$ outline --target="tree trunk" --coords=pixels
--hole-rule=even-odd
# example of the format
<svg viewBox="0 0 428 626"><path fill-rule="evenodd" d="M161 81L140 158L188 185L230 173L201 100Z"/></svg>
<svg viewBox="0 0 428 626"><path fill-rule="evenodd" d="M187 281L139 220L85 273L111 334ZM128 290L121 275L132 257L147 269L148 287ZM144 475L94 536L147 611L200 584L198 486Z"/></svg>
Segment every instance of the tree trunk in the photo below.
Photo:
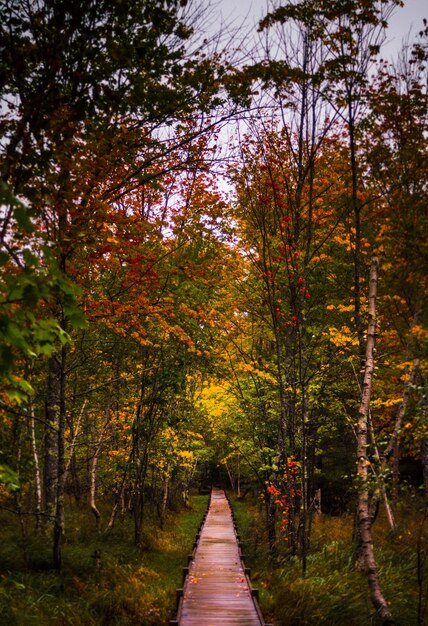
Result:
<svg viewBox="0 0 428 626"><path fill-rule="evenodd" d="M421 459L423 471L423 479L425 491L428 493L428 439L423 439L421 443Z"/></svg>
<svg viewBox="0 0 428 626"><path fill-rule="evenodd" d="M368 425L373 374L374 370L374 352L376 332L376 298L377 292L378 258L373 256L371 265L369 295L369 319L366 348L364 375L361 402L358 415L357 442L357 475L359 488L358 499L358 526L361 542L361 549L372 602L383 624L388 625L394 624L394 620L382 593L374 554L369 507L367 445L368 447Z"/></svg>
<svg viewBox="0 0 428 626"><path fill-rule="evenodd" d="M119 491L116 496L116 500L111 513L109 521L107 526L106 531L107 532L113 529L118 509L120 504L120 510L122 518L124 517L126 507L125 504L125 489L129 463L129 459L127 465L123 475Z"/></svg>
<svg viewBox="0 0 428 626"><path fill-rule="evenodd" d="M95 517L97 531L100 531L100 525L101 515L96 505L96 493L97 471L98 461L102 446L105 434L111 419L110 408L110 403L106 410L105 418L102 429L96 444L93 456L91 460L90 467L90 507Z"/></svg>
<svg viewBox="0 0 428 626"><path fill-rule="evenodd" d="M44 453L44 476L45 516L45 523L51 528L54 518L56 506L57 485L58 475L58 420L60 399L61 371L60 363L57 356L53 355L49 361L48 372L47 390L45 412Z"/></svg>
<svg viewBox="0 0 428 626"><path fill-rule="evenodd" d="M61 350L58 370L59 378L59 406L57 428L57 459L56 500L53 541L53 564L56 570L60 571L62 563L62 544L64 532L64 497L66 473L65 460L65 436L66 416L65 393L66 369L66 362L67 350L64 345Z"/></svg>
<svg viewBox="0 0 428 626"><path fill-rule="evenodd" d="M100 526L101 515L96 505L96 491L97 469L99 448L94 455L91 462L90 475L90 506L91 510L94 515L97 529L99 532Z"/></svg>
<svg viewBox="0 0 428 626"><path fill-rule="evenodd" d="M133 504L134 526L134 542L137 546L141 547L142 541L143 521L144 515L144 501L143 486L139 482L135 487L135 491L133 497Z"/></svg>
<svg viewBox="0 0 428 626"><path fill-rule="evenodd" d="M77 438L79 434L81 421L85 411L88 401L89 400L85 399L82 406L72 437L69 450L69 457L65 469L65 481L70 471L72 478L73 492L77 503L80 503L81 496L80 489L80 483L77 468L75 450Z"/></svg>
<svg viewBox="0 0 428 626"><path fill-rule="evenodd" d="M18 489L14 495L15 505L19 520L22 538L22 544L25 566L28 567L28 538L27 527L22 505L23 493L21 489ZM22 450L22 434L20 421L16 423L16 443L17 445L16 454L17 474L20 481L21 478Z"/></svg>
<svg viewBox="0 0 428 626"><path fill-rule="evenodd" d="M169 474L170 468L170 462L168 459L165 472L163 488L163 492L160 513L160 527L162 531L164 527L165 517L168 499L169 489L169 482L170 478Z"/></svg>
<svg viewBox="0 0 428 626"><path fill-rule="evenodd" d="M411 392L412 387L415 383L419 369L419 359L415 359L410 376L410 379L403 393L403 398L398 407L394 429L389 442L382 455L380 455L375 445L376 458L380 465L380 469L381 475L385 473L390 456L393 455L393 487L392 491L393 497L393 502L396 503L398 498L399 476L399 437ZM390 527L394 531L395 523L393 513L389 504L385 487L382 480L382 485L376 490L372 500L371 507L373 510L377 509L381 494L383 497L387 516ZM371 515L373 524L374 518L372 511Z"/></svg>
<svg viewBox="0 0 428 626"><path fill-rule="evenodd" d="M361 204L358 198L358 172L356 152L355 127L355 113L353 105L352 94L348 93L348 113L349 135L349 143L351 167L352 179L352 205L354 216L354 227L355 231L351 238L351 246L353 243L354 269L354 310L355 324L357 331L361 370L364 366L364 334L363 323L361 317L361 287L360 283L361 271Z"/></svg>
<svg viewBox="0 0 428 626"><path fill-rule="evenodd" d="M307 444L307 431L308 409L309 400L306 385L304 379L305 373L305 369L301 373L302 383L301 387L302 401L302 444L301 467L300 473L301 477L300 517L299 524L299 534L300 552L302 571L302 578L306 577L307 561L307 549L308 539L307 534L308 490ZM306 358L304 352L305 348L303 340L301 358L306 368Z"/></svg>
<svg viewBox="0 0 428 626"><path fill-rule="evenodd" d="M143 535L143 523L145 507L145 487L148 465L148 456L149 452L148 447L148 443L146 442L142 451L136 461L137 465L136 470L136 475L133 492L132 502L134 517L134 541L137 546L141 546Z"/></svg>
<svg viewBox="0 0 428 626"><path fill-rule="evenodd" d="M371 525L373 525L378 515L381 497L383 498L387 519L391 530L395 530L395 521L392 509L390 505L383 477L384 470L386 469L386 464L385 460L381 458L375 439L373 425L371 419L370 410L369 413L370 429L375 456L375 457L380 469L380 475L376 477L377 482L377 486L372 496L370 503L370 519Z"/></svg>
<svg viewBox="0 0 428 626"><path fill-rule="evenodd" d="M392 501L394 506L396 506L398 501L400 473L399 464L399 446L398 439L393 443L392 454L393 458L392 479Z"/></svg>
<svg viewBox="0 0 428 626"><path fill-rule="evenodd" d="M231 472L227 462L227 459L225 462L225 465L229 479L232 491L236 492L235 491L235 481L232 473Z"/></svg>
<svg viewBox="0 0 428 626"><path fill-rule="evenodd" d="M37 447L35 428L35 423L34 408L32 404L29 409L30 415L30 420L29 424L31 445L31 449L33 458L35 487L35 504L36 526L36 534L40 531L41 525L42 497L42 485L38 452Z"/></svg>
<svg viewBox="0 0 428 626"><path fill-rule="evenodd" d="M266 505L266 509L267 531L268 537L269 551L271 556L275 556L276 552L276 509L275 498L269 493L265 491Z"/></svg>
<svg viewBox="0 0 428 626"><path fill-rule="evenodd" d="M79 504L81 503L82 495L82 489L80 480L79 475L78 468L75 451L74 450L70 457L69 462L69 468L71 476L71 482L72 490L76 503Z"/></svg>
<svg viewBox="0 0 428 626"><path fill-rule="evenodd" d="M423 482L426 494L428 494L428 437L425 436L421 441L420 454L421 461L423 473ZM426 400L426 393L423 408L423 413L426 426L428 429L428 404Z"/></svg>

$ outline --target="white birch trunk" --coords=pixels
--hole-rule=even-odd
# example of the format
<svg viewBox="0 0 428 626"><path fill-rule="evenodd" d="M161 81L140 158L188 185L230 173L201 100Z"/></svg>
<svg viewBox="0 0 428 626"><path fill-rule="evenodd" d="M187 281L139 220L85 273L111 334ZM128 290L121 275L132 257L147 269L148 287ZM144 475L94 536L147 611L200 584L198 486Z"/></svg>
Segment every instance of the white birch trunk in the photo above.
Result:
<svg viewBox="0 0 428 626"><path fill-rule="evenodd" d="M357 442L357 473L359 489L358 498L358 526L361 542L361 549L372 602L381 620L383 625L391 625L395 623L382 592L374 553L369 506L367 446L368 446L368 426L371 394L374 369L374 351L377 325L376 316L376 305L378 270L378 258L373 255L370 273L369 300L369 319L367 336L365 366L361 402L358 417Z"/></svg>
<svg viewBox="0 0 428 626"><path fill-rule="evenodd" d="M42 484L39 459L36 440L34 407L31 404L30 409L30 423L29 421L30 433L31 447L33 459L34 469L35 493L35 504L36 526L36 533L40 532L41 524L42 498Z"/></svg>

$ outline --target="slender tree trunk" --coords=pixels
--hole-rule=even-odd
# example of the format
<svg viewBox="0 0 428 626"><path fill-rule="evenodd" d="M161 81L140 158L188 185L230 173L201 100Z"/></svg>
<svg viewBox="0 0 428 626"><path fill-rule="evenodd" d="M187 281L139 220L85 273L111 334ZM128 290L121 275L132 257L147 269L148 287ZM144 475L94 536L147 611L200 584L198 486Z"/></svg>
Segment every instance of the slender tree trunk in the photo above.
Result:
<svg viewBox="0 0 428 626"><path fill-rule="evenodd" d="M75 451L76 444L78 436L80 431L80 427L81 421L85 411L88 401L89 400L85 399L82 406L72 437L69 449L69 455L68 460L65 467L65 479L66 481L69 472L71 472L73 487L73 491L76 501L76 502L80 502L80 484L78 475L77 471Z"/></svg>
<svg viewBox="0 0 428 626"><path fill-rule="evenodd" d="M64 501L66 478L65 447L65 429L67 424L66 415L66 388L68 347L64 345L59 351L57 356L50 359L50 364L53 369L49 382L53 384L50 399L54 403L49 406L50 416L56 425L56 459L51 463L54 474L56 469L54 502L52 507L55 512L53 528L53 566L59 573L62 563L62 548L65 518L64 511ZM58 211L58 227L57 240L59 256L58 261L62 274L67 275L66 262L69 252L65 252L63 246L63 239L66 235L68 226L68 217L67 202L65 198L61 198ZM57 318L62 330L67 332L67 320L60 300L57 305ZM63 171L63 176L67 177L67 173Z"/></svg>
<svg viewBox="0 0 428 626"><path fill-rule="evenodd" d="M394 506L396 506L398 502L399 492L400 473L399 462L399 444L398 439L394 441L392 452L393 461L392 472L392 501Z"/></svg>
<svg viewBox="0 0 428 626"><path fill-rule="evenodd" d="M225 461L225 464L227 472L232 490L233 491L235 491L235 481L233 476L228 465L227 461Z"/></svg>
<svg viewBox="0 0 428 626"><path fill-rule="evenodd" d="M101 432L95 446L94 453L90 465L90 500L89 502L91 510L94 515L96 523L96 527L99 532L100 526L101 515L96 505L96 494L97 472L98 462L105 434L111 419L110 408L110 404L106 410L105 418Z"/></svg>
<svg viewBox="0 0 428 626"><path fill-rule="evenodd" d="M41 525L42 497L42 485L39 458L37 447L35 427L35 418L33 405L31 404L29 409L30 415L29 427L30 431L31 450L32 452L34 468L35 494L35 504L36 526L36 535L40 531Z"/></svg>
<svg viewBox="0 0 428 626"><path fill-rule="evenodd" d="M357 442L357 474L359 487L358 500L358 527L361 540L361 549L372 602L383 624L388 625L394 624L394 620L382 593L374 554L369 505L367 448L368 444L368 425L373 374L374 370L374 350L377 324L376 317L376 307L378 264L378 259L375 255L371 262L369 296L369 320L367 336L364 373L361 402L358 415Z"/></svg>
<svg viewBox="0 0 428 626"><path fill-rule="evenodd" d="M322 492L321 488L319 488L315 491L314 500L314 512L319 516L323 515L322 514Z"/></svg>
<svg viewBox="0 0 428 626"><path fill-rule="evenodd" d="M403 424L408 402L410 397L412 387L415 383L418 374L420 361L415 359L410 376L409 382L406 386L403 394L403 398L398 407L394 429L389 442L382 455L380 455L375 444L375 449L377 460L380 466L381 475L386 472L389 458L393 455L393 502L396 503L398 498L399 476L399 437ZM381 494L384 500L388 520L392 531L395 527L395 523L392 510L389 504L384 484L382 484L373 496L371 506L374 511L377 507ZM372 512L372 522L374 521Z"/></svg>
<svg viewBox="0 0 428 626"><path fill-rule="evenodd" d="M90 506L91 510L94 515L97 529L99 532L100 526L101 515L96 505L96 490L97 474L97 470L99 451L97 450L93 457L91 462L90 475Z"/></svg>
<svg viewBox="0 0 428 626"><path fill-rule="evenodd" d="M420 455L423 473L423 484L426 492L428 495L428 438L426 435L421 442L420 451ZM422 407L424 422L428 430L428 409L427 394L425 390L423 403ZM424 384L424 381L421 382Z"/></svg>
<svg viewBox="0 0 428 626"><path fill-rule="evenodd" d="M269 492L265 491L265 497L266 519L267 530L269 549L270 555L273 557L276 553L276 509L275 500L273 496Z"/></svg>
<svg viewBox="0 0 428 626"><path fill-rule="evenodd" d="M58 471L58 426L60 397L61 375L61 368L58 356L54 355L49 359L45 416L44 449L44 477L45 515L45 523L52 528L56 506Z"/></svg>
<svg viewBox="0 0 428 626"><path fill-rule="evenodd" d="M111 513L107 527L104 532L108 532L113 529L116 518L117 512L122 495L122 493L120 493L118 498L116 500Z"/></svg>
<svg viewBox="0 0 428 626"><path fill-rule="evenodd" d="M60 353L59 370L59 405L57 435L57 465L56 496L56 502L53 539L53 563L56 570L60 571L62 563L62 545L64 533L64 499L66 474L65 459L65 437L66 415L65 393L66 371L66 364L67 348L63 346Z"/></svg>
<svg viewBox="0 0 428 626"><path fill-rule="evenodd" d="M143 521L144 515L144 502L143 485L139 483L135 485L135 490L133 500L134 529L134 541L137 546L141 546L142 542Z"/></svg>
<svg viewBox="0 0 428 626"><path fill-rule="evenodd" d="M22 544L25 566L28 567L28 536L27 527L22 505L23 499L23 495L22 490L17 490L14 495L15 505L18 516L22 538ZM21 479L22 448L22 430L20 421L17 421L16 428L16 461L18 478Z"/></svg>
<svg viewBox="0 0 428 626"><path fill-rule="evenodd" d="M76 503L80 504L82 497L82 490L79 475L77 461L75 452L74 450L69 459L69 467L71 478L71 482L72 490Z"/></svg>
<svg viewBox="0 0 428 626"><path fill-rule="evenodd" d="M358 169L356 145L355 132L355 122L354 95L351 88L347 85L348 111L349 143L349 150L351 167L352 185L352 203L354 235L351 234L351 243L353 245L354 285L354 315L359 347L359 356L361 368L364 368L364 357L365 347L363 323L361 317L361 286L360 282L361 278L361 204L358 197Z"/></svg>
<svg viewBox="0 0 428 626"><path fill-rule="evenodd" d="M143 534L143 524L145 505L145 489L148 466L149 443L145 442L143 450L140 457L137 460L136 477L132 502L133 503L134 523L134 541L137 546L141 546Z"/></svg>
<svg viewBox="0 0 428 626"><path fill-rule="evenodd" d="M375 491L372 496L370 503L370 515L371 525L373 525L376 519L378 514L381 497L383 498L387 519L391 530L395 530L395 521L392 509L389 503L389 501L383 478L383 473L386 468L385 460L381 459L375 438L373 426L370 411L369 412L370 429L375 457L380 470L380 476L377 477L377 486Z"/></svg>
<svg viewBox="0 0 428 626"><path fill-rule="evenodd" d="M140 546L142 542L143 522L145 505L145 493L144 495L147 471L147 460L146 451L144 451L143 456L137 463L137 467L136 471L137 475L135 481L132 502L134 518L134 541L137 546Z"/></svg>
<svg viewBox="0 0 428 626"><path fill-rule="evenodd" d="M370 504L369 513L370 511L370 522L372 527L377 517L381 498L383 499L385 510L386 515L389 527L393 531L396 527L394 515L393 511L389 502L388 496L383 482L382 485L377 488L371 499Z"/></svg>
<svg viewBox="0 0 428 626"><path fill-rule="evenodd" d="M423 471L423 481L425 490L428 494L428 439L424 438L421 443L421 452L420 452Z"/></svg>
<svg viewBox="0 0 428 626"><path fill-rule="evenodd" d="M169 483L170 477L169 473L170 469L170 462L168 459L167 464L165 471L162 500L161 504L160 517L160 527L163 531L165 521L165 517L168 499L169 489Z"/></svg>
<svg viewBox="0 0 428 626"><path fill-rule="evenodd" d="M143 402L145 391L145 382L143 378L141 384L140 397L135 416L133 427L133 435L132 448L130 460L135 468L135 475L133 481L131 497L134 521L134 541L137 546L141 546L142 540L143 521L145 504L145 486L147 474L149 449L155 409L155 400L153 399L151 404L147 409L143 409ZM147 428L143 437L143 421Z"/></svg>
<svg viewBox="0 0 428 626"><path fill-rule="evenodd" d="M309 399L305 383L302 386L302 447L301 470L301 491L300 530L300 550L302 570L302 577L306 577L307 559L307 522L308 496L307 453L307 428L308 406Z"/></svg>
<svg viewBox="0 0 428 626"><path fill-rule="evenodd" d="M112 530L114 525L118 509L120 504L120 510L122 518L124 517L126 507L125 502L125 490L126 482L128 471L129 460L123 475L120 487L119 492L116 497L116 500L112 510L108 524L105 532Z"/></svg>

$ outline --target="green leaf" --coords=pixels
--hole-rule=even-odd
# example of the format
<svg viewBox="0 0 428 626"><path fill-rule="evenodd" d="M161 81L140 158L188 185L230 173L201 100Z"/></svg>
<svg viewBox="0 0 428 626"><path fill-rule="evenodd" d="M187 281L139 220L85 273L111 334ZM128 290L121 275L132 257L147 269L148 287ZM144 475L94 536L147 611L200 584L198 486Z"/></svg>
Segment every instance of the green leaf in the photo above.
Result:
<svg viewBox="0 0 428 626"><path fill-rule="evenodd" d="M34 390L30 383L28 381L24 380L19 380L15 382L17 385L24 393L32 395L34 394Z"/></svg>
<svg viewBox="0 0 428 626"><path fill-rule="evenodd" d="M0 482L6 485L7 489L12 492L16 491L20 489L19 479L17 473L8 466L0 463Z"/></svg>
<svg viewBox="0 0 428 626"><path fill-rule="evenodd" d="M14 388L15 389L10 389L6 390L6 393L10 401L20 405L27 401L27 394L22 392L18 389Z"/></svg>
<svg viewBox="0 0 428 626"><path fill-rule="evenodd" d="M64 312L66 315L68 320L74 329L81 329L86 328L87 324L86 317L82 310L78 307L74 299L66 298L64 305Z"/></svg>
<svg viewBox="0 0 428 626"><path fill-rule="evenodd" d="M34 225L31 219L31 211L26 206L19 202L15 208L14 213L14 217L18 225L24 232L29 233L34 232Z"/></svg>
<svg viewBox="0 0 428 626"><path fill-rule="evenodd" d="M9 344L22 350L26 351L29 345L25 337L25 330L21 329L14 323L10 322L5 330L4 335Z"/></svg>
<svg viewBox="0 0 428 626"><path fill-rule="evenodd" d="M27 284L23 290L23 300L25 305L29 307L35 307L39 299L39 294L36 285L32 284Z"/></svg>
<svg viewBox="0 0 428 626"><path fill-rule="evenodd" d="M67 332L60 328L58 332L58 337L61 343L61 345L64 345L71 342L71 338L70 336Z"/></svg>
<svg viewBox="0 0 428 626"><path fill-rule="evenodd" d="M22 253L25 262L27 267L29 267L33 268L38 267L39 263L38 259L30 250L26 249L24 249Z"/></svg>

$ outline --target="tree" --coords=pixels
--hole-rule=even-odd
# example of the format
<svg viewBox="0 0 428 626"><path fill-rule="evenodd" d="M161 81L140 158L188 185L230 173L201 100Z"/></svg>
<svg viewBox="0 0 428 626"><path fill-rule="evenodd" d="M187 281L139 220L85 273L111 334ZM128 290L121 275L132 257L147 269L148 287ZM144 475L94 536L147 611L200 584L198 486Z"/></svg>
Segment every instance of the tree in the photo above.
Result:
<svg viewBox="0 0 428 626"><path fill-rule="evenodd" d="M63 342L52 355L55 338L65 339L72 328L83 324L74 305L70 278L75 279L76 258L103 243L102 230L107 238L112 234L102 225L110 223L107 216L117 201L165 175L174 167L168 157L201 136L216 123L202 116L223 102L218 96L223 69L216 58L207 56L190 42L193 31L191 9L176 1L102 2L86 1L72 4L51 1L29 4L5 0L1 39L6 49L2 69L2 131L7 137L2 158L2 180L17 194L26 200L30 208L27 212L13 200L8 200L3 220L2 239L5 260L15 265L18 277L25 270L34 278L36 261L46 265L41 256L47 249L61 280L57 289L47 290L49 318L42 328L52 347L48 367L44 444L45 520L54 523L54 561L57 568L61 566L61 538L63 534L65 463L64 436L67 420L67 379L69 368L69 350ZM32 231L28 245L34 251L23 266L20 250L23 230ZM33 278L25 293L32 291L31 306L45 296L36 289L41 280ZM22 318L27 319L28 297L24 303ZM20 347L29 353L23 337ZM26 286L25 278L19 278L23 290ZM8 321L9 334L14 330Z"/></svg>
<svg viewBox="0 0 428 626"><path fill-rule="evenodd" d="M376 235L386 262L384 269L385 278L380 293L379 308L385 332L388 349L389 370L385 383L389 387L378 398L379 407L393 396L397 402L390 405L390 418L396 425L392 433L393 444L388 444L387 457L393 456L394 499L397 498L398 478L399 441L403 436L404 417L407 410L406 424L413 422L412 437L417 439L421 451L417 453L413 443L405 446L411 455L420 454L424 460L424 418L422 404L424 362L426 358L426 276L425 251L427 226L423 207L426 202L427 191L424 171L427 157L426 128L426 50L424 44L427 35L425 27L413 45L403 49L397 66L381 64L377 77L368 94L371 111L363 125L363 148L372 183L372 193L381 198L376 214ZM397 396L394 389L398 380L405 385L405 389ZM391 434L386 424L381 427Z"/></svg>
<svg viewBox="0 0 428 626"><path fill-rule="evenodd" d="M369 505L369 491L367 486L368 476L368 460L367 456L368 442L368 423L374 366L374 356L376 329L376 303L379 259L374 255L372 262L370 276L369 307L369 322L367 334L365 367L362 390L361 404L359 410L359 414L357 434L357 454L358 460L357 475L360 482L358 488L358 524L361 540L361 548L370 589L372 601L380 617L383 624L395 624L393 618L381 590L374 554Z"/></svg>

